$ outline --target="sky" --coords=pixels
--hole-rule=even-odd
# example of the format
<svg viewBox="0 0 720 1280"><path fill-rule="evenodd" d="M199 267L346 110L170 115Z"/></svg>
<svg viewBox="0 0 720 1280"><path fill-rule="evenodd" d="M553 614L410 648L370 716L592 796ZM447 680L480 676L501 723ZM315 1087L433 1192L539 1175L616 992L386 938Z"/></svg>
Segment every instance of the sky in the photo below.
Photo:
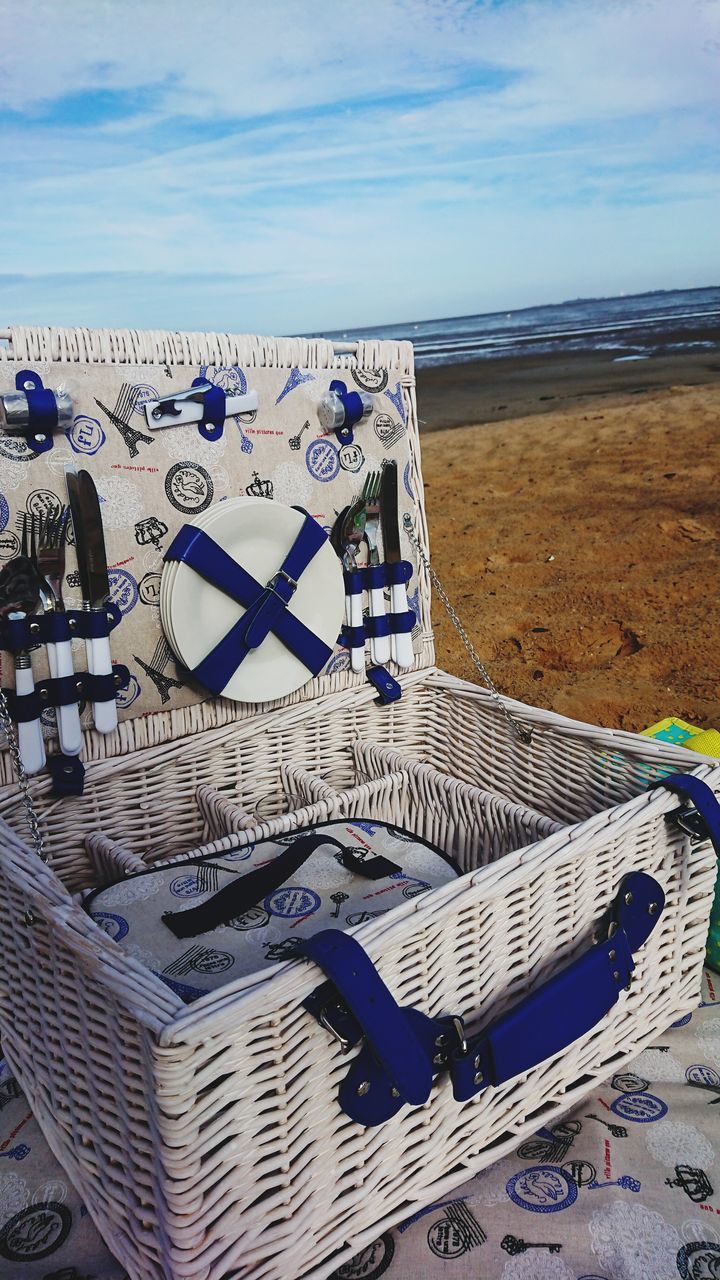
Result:
<svg viewBox="0 0 720 1280"><path fill-rule="evenodd" d="M576 298L720 284L720 0L361 0L0 0L0 164L1 168L0 323L74 325L288 334L337 330L509 309Z"/></svg>

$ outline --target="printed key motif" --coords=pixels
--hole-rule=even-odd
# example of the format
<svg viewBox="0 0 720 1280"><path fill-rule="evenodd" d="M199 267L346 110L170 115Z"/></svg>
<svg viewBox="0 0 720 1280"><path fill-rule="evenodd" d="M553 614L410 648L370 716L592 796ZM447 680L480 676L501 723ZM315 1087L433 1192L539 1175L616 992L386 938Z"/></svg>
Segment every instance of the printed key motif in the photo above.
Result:
<svg viewBox="0 0 720 1280"><path fill-rule="evenodd" d="M618 1180L601 1182L595 1181L587 1183L588 1189L595 1189L614 1186L637 1193L641 1191L641 1183L634 1178L628 1175L622 1175Z"/></svg>
<svg viewBox="0 0 720 1280"><path fill-rule="evenodd" d="M335 908L331 915L331 918L338 918L340 913L341 904L348 899L349 895L341 891L336 892L331 894L329 899L335 903Z"/></svg>
<svg viewBox="0 0 720 1280"><path fill-rule="evenodd" d="M525 1252L530 1249L546 1249L551 1253L559 1253L562 1247L560 1243L543 1243L529 1242L508 1233L501 1241L501 1248L507 1252L511 1257Z"/></svg>
<svg viewBox="0 0 720 1280"><path fill-rule="evenodd" d="M617 1138L622 1138L627 1137L627 1129L621 1126L606 1122L602 1118L590 1113L586 1113L586 1117L594 1120L603 1125Z"/></svg>

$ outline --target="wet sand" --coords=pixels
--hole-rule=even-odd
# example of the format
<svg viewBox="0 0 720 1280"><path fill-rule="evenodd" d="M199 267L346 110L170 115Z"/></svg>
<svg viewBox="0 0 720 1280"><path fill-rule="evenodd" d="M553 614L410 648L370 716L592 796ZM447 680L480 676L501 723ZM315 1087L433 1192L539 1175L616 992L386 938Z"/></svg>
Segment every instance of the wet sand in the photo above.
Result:
<svg viewBox="0 0 720 1280"><path fill-rule="evenodd" d="M600 352L575 356L503 358L417 370L418 409L421 429L427 431L481 422L503 421L537 413L549 413L570 405L596 413L598 404L617 404L676 385L708 385L720 383L720 338L715 330L698 336L698 341L715 341L715 348L675 354L656 355L649 359L614 360L610 354Z"/></svg>
<svg viewBox="0 0 720 1280"><path fill-rule="evenodd" d="M504 422L431 432L423 436L422 449L433 562L498 687L518 699L605 726L639 730L671 714L703 727L720 725L720 370L712 385L674 385L633 395L619 389L581 402L565 381L554 382L555 405L543 404L543 412ZM434 608L438 664L459 675L478 680L461 642L437 601ZM420 417L428 416L426 376L420 373L418 394ZM500 403L519 403L507 385ZM685 363L686 382L702 371Z"/></svg>

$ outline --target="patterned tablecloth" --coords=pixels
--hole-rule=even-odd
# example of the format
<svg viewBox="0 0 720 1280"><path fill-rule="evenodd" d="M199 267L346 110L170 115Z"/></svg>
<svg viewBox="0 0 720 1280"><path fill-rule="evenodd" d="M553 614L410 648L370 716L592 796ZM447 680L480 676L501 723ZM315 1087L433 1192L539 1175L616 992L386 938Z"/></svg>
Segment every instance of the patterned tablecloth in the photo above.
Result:
<svg viewBox="0 0 720 1280"><path fill-rule="evenodd" d="M682 1019L551 1130L542 1129L505 1158L382 1237L334 1274L340 1280L436 1280L677 1280L720 1280L720 976L706 973L700 1009ZM0 1061L0 1280L125 1280L125 1273L102 1241L63 1170L51 1154L6 1063Z"/></svg>

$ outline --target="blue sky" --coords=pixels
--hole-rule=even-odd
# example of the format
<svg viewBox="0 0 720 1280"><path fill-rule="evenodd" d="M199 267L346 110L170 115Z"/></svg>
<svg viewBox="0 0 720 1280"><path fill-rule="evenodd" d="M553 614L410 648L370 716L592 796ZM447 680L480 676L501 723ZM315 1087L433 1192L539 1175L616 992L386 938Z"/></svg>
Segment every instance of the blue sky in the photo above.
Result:
<svg viewBox="0 0 720 1280"><path fill-rule="evenodd" d="M720 275L720 0L363 0L42 0L0 0L0 148L3 238L0 253L0 322L291 333L340 329L512 308L583 296L718 284Z"/></svg>

